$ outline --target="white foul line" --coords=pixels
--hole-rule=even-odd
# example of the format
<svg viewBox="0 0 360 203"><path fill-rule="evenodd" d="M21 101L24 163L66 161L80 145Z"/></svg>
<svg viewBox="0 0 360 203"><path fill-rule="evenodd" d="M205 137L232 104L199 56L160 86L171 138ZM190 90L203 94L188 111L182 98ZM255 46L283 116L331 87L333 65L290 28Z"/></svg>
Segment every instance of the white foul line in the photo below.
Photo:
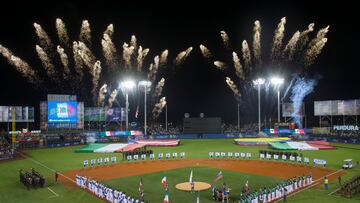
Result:
<svg viewBox="0 0 360 203"><path fill-rule="evenodd" d="M46 188L54 194L55 195L48 197L50 198L54 197L58 197L59 195L51 189L48 187Z"/></svg>
<svg viewBox="0 0 360 203"><path fill-rule="evenodd" d="M325 176L324 176L314 181L313 184L308 187L305 188L297 191L288 195L287 197L293 196L294 195L298 193L306 190L315 186L319 184L320 183L315 183L318 182L320 180L322 180ZM341 169L339 170L327 175L326 176L330 176L339 172L343 171L343 169ZM281 198L277 200L274 201L277 202L278 202L282 200Z"/></svg>
<svg viewBox="0 0 360 203"><path fill-rule="evenodd" d="M327 195L331 195L336 192L340 190L341 188L342 187L338 188L332 192Z"/></svg>
<svg viewBox="0 0 360 203"><path fill-rule="evenodd" d="M57 171L51 168L49 168L49 167L34 159L20 152L18 152L18 153L34 162L34 163L38 163L37 164L42 166L47 169L53 172L55 172ZM75 183L76 182L72 179L68 177L63 174L58 172L58 174Z"/></svg>

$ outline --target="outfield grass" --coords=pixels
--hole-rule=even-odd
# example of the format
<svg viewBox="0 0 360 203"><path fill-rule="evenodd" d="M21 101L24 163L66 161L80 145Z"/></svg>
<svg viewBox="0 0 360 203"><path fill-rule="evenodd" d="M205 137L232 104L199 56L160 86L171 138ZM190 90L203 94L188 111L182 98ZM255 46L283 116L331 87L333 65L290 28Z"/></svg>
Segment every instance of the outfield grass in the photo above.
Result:
<svg viewBox="0 0 360 203"><path fill-rule="evenodd" d="M0 202L98 202L98 199L78 189L70 189L60 184L54 184L54 173L29 159L23 159L4 162L0 162ZM251 152L254 158L258 159L259 155L258 151L261 149L271 149L266 146L253 147L255 146L240 146L233 144L233 139L204 139L202 140L181 140L181 145L177 147L162 147L152 148L156 153L177 152L186 152L186 158L207 158L209 151L238 152ZM82 161L86 159L91 159L99 157L109 157L114 156L114 154L84 153L74 153L74 150L83 146L76 146L74 147L53 148L30 150L24 151L35 160L40 162L50 168L60 171L65 171L82 167ZM355 161L360 160L360 145L346 144L335 144L339 148L335 150L303 151L303 155L312 158L326 159L328 164L327 167L336 170L340 169L342 164L342 159L351 158ZM326 195L338 187L337 182L330 184L330 191L325 191L321 188L310 189L300 193L290 198L290 201L299 202L343 202L347 201L352 202L359 202L359 197L348 200L348 199L334 195ZM19 183L19 168L30 170L33 167L46 177L47 185L60 196L56 197L50 197L55 195L47 189L34 189L27 191L25 187ZM347 174L341 179L345 181L356 174L360 174L360 168L358 167L347 171ZM115 154L119 161L122 159L121 154ZM138 180L133 183L128 183L136 185L136 192L138 188Z"/></svg>
<svg viewBox="0 0 360 203"><path fill-rule="evenodd" d="M211 168L199 167L194 168L185 168L160 172L158 173L146 174L141 176L135 176L107 181L104 183L127 193L128 194L132 194L136 197L140 197L138 189L140 177L142 177L143 181L146 201L153 202L160 202L163 200L164 190L161 184L161 179L166 176L169 187L169 192L170 202L176 203L195 202L197 195L193 193L177 190L175 187L176 184L189 181L190 171L193 170L193 181L207 182L220 188L224 181L230 189L232 201L240 198L241 189L244 185L247 177L249 181L249 186L253 189L258 189L262 187L271 187L284 180L277 178L248 174L244 174L232 171L222 170L224 178L215 183L214 181L215 177L219 170ZM211 188L200 192L200 202L207 203L213 202Z"/></svg>

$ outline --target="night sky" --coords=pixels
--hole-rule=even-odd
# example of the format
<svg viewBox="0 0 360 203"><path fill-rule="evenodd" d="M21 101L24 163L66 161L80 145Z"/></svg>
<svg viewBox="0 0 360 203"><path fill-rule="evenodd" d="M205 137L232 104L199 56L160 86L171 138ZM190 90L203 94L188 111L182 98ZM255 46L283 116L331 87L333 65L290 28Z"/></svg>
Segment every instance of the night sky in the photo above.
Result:
<svg viewBox="0 0 360 203"><path fill-rule="evenodd" d="M7 6L3 6L0 15L0 43L34 67L40 67L42 63L38 59L34 48L37 43L37 38L34 32L33 22L40 23L52 38L56 40L55 18L60 17L65 23L72 40L77 39L82 19L88 19L92 30L93 44L93 49L97 56L101 56L101 46L100 42L102 34L108 24L113 23L115 31L114 39L119 51L124 41L129 41L131 34L136 35L139 44L150 49L149 61L164 49L169 49L169 55L171 60L181 51L191 46L195 47L187 60L179 67L170 66L167 70L160 71L160 75L167 79L163 95L167 96L169 117L170 121L179 122L186 112L196 117L202 112L207 116L218 116L229 122L235 122L237 117L237 103L225 82L225 77L230 76L233 80L237 81L236 75L220 71L210 64L203 58L199 49L199 44L205 44L220 60L225 55L231 55L222 44L219 32L224 29L229 35L233 48L240 54L242 40L246 39L251 44L253 35L252 28L255 20L260 20L262 27L262 36L263 54L268 55L272 41L274 30L282 17L287 17L284 44L296 30L304 30L309 23L315 22L315 31L329 25L328 42L320 55L306 74L312 76L316 75L321 77L313 93L306 97L307 115L313 115L313 100L360 99L357 62L359 42L355 28L358 23L355 18L358 11L353 3L344 2L315 4L311 1L286 1L282 2L268 1L261 2L257 1L245 2L240 1L194 4L190 2L140 3L125 4L120 1L116 3L105 3L105 1L81 3L73 3L69 1L38 3L20 3L12 1ZM29 83L1 56L0 61L0 105L26 105L38 107L40 100L45 100L47 92L41 91L35 88ZM263 94L264 114L276 118L276 110L275 93L271 91L267 97ZM256 113L257 98L254 96L253 102L242 107L242 118L243 122L256 121ZM283 74L288 80L292 72L291 68L283 67ZM124 98L121 94L117 97L120 103L124 103ZM233 69L231 61L226 61L232 66L228 67ZM67 94L61 91L52 93ZM253 109L251 114L246 110ZM270 66L266 72L271 72Z"/></svg>

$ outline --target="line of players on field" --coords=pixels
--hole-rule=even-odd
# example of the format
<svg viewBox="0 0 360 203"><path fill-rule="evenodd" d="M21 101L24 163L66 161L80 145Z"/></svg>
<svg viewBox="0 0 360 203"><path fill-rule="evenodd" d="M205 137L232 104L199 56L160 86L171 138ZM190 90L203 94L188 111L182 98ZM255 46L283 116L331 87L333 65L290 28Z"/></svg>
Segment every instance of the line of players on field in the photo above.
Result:
<svg viewBox="0 0 360 203"><path fill-rule="evenodd" d="M76 175L76 185L84 189L87 189L97 196L110 202L115 203L144 203L143 197L144 199L144 196L142 192L141 199L141 200L135 198L129 195L127 195L123 192L113 189L102 184L85 176Z"/></svg>
<svg viewBox="0 0 360 203"><path fill-rule="evenodd" d="M309 185L313 182L312 174L309 174L305 176L305 175L292 178L280 184L279 184L272 188L266 188L266 187L257 191L250 193L249 191L243 190L241 194L241 199L236 203L262 203L271 202L278 199L284 198L284 201L286 201L287 195L300 189Z"/></svg>

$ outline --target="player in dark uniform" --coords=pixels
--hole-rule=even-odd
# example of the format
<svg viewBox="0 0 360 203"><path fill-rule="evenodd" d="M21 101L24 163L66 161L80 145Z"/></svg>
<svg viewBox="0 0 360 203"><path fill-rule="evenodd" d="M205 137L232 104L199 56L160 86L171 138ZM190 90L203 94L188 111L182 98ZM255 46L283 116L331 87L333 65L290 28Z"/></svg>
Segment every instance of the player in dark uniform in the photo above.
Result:
<svg viewBox="0 0 360 203"><path fill-rule="evenodd" d="M58 172L56 170L55 175L55 182L57 182L58 178Z"/></svg>

